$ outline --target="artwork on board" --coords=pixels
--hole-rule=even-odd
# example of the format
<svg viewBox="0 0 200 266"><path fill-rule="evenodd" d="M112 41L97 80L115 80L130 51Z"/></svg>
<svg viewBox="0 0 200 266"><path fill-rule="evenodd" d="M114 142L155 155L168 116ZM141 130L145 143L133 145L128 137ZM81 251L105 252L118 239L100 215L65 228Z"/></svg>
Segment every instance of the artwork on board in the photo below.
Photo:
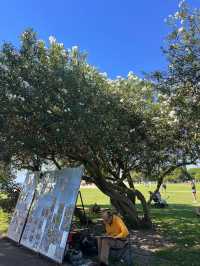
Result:
<svg viewBox="0 0 200 266"><path fill-rule="evenodd" d="M58 171L43 173L42 178L36 177L36 186L35 195L21 240L22 245L46 256L57 262L61 263L63 259L67 240L71 225L71 222L80 185L81 178L83 170L82 168L69 168Z"/></svg>
<svg viewBox="0 0 200 266"><path fill-rule="evenodd" d="M27 173L27 175L22 189L13 214L8 231L7 237L11 239L18 243L19 243L25 225L29 210L31 206L33 199L34 196L36 183L35 178L36 173Z"/></svg>

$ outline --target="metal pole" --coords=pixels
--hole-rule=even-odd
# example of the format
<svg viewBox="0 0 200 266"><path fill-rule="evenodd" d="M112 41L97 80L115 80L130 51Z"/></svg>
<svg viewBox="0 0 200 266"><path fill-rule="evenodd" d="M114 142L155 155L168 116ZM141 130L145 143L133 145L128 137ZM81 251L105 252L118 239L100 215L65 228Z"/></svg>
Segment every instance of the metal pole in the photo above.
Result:
<svg viewBox="0 0 200 266"><path fill-rule="evenodd" d="M79 189L79 194L81 201L82 208L84 213L85 218L87 222L87 227L88 225L88 220L86 215L84 206L81 192Z"/></svg>

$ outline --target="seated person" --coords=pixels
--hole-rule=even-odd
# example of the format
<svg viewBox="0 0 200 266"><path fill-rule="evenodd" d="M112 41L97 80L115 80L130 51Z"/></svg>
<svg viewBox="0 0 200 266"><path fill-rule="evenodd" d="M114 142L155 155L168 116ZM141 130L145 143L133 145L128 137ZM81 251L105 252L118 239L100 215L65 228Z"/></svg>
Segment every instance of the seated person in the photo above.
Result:
<svg viewBox="0 0 200 266"><path fill-rule="evenodd" d="M152 197L152 200L156 203L158 203L161 199L161 197L160 192L153 193L152 191L149 191L150 197Z"/></svg>
<svg viewBox="0 0 200 266"><path fill-rule="evenodd" d="M149 191L151 197L153 194L152 200L154 201L155 205L155 207L163 208L169 205L167 203L166 200L162 199L161 196L160 192L158 191L155 193L151 193L153 192Z"/></svg>
<svg viewBox="0 0 200 266"><path fill-rule="evenodd" d="M106 236L99 237L97 238L98 242L98 251L100 263L100 265L108 265L108 261L110 248L114 248L119 249L123 248L126 244L126 239L129 233L127 228L126 226L120 217L111 213L111 211L104 211L102 214L103 222L105 226L106 232Z"/></svg>
<svg viewBox="0 0 200 266"><path fill-rule="evenodd" d="M158 190L155 194L156 199L157 197L158 202L161 202L162 200L161 195L159 191Z"/></svg>

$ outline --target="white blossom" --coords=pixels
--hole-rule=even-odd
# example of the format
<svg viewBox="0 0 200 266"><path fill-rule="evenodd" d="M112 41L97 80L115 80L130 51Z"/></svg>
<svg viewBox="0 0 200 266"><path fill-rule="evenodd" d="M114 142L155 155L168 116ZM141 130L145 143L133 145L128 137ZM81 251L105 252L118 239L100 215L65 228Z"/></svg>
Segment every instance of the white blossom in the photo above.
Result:
<svg viewBox="0 0 200 266"><path fill-rule="evenodd" d="M77 51L78 50L78 46L72 46L72 51Z"/></svg>
<svg viewBox="0 0 200 266"><path fill-rule="evenodd" d="M62 43L58 43L58 46L62 48L64 47L64 44Z"/></svg>
<svg viewBox="0 0 200 266"><path fill-rule="evenodd" d="M152 120L155 121L159 121L159 117L153 117Z"/></svg>
<svg viewBox="0 0 200 266"><path fill-rule="evenodd" d="M1 63L0 66L0 68L4 70L4 71L8 71L9 70L8 66L5 65Z"/></svg>
<svg viewBox="0 0 200 266"><path fill-rule="evenodd" d="M133 76L134 75L133 71L129 71L128 75L127 76L128 78Z"/></svg>
<svg viewBox="0 0 200 266"><path fill-rule="evenodd" d="M147 87L142 87L141 90L143 93L147 91Z"/></svg>
<svg viewBox="0 0 200 266"><path fill-rule="evenodd" d="M184 19L181 19L180 23L183 24L184 23Z"/></svg>
<svg viewBox="0 0 200 266"><path fill-rule="evenodd" d="M178 30L179 33L185 32L183 31L185 30L184 27L180 27Z"/></svg>
<svg viewBox="0 0 200 266"><path fill-rule="evenodd" d="M185 3L185 0L181 0L179 3L178 7L179 6L180 9Z"/></svg>
<svg viewBox="0 0 200 266"><path fill-rule="evenodd" d="M18 99L22 100L20 101L25 101L25 98L21 96L18 97Z"/></svg>
<svg viewBox="0 0 200 266"><path fill-rule="evenodd" d="M128 79L135 80L139 80L137 76L131 71L129 71L128 76L127 74Z"/></svg>
<svg viewBox="0 0 200 266"><path fill-rule="evenodd" d="M72 110L70 108L66 108L65 107L64 112L70 112Z"/></svg>
<svg viewBox="0 0 200 266"><path fill-rule="evenodd" d="M169 104L168 101L164 100L166 101L162 101L162 105L165 106L167 106Z"/></svg>
<svg viewBox="0 0 200 266"><path fill-rule="evenodd" d="M179 18L179 12L177 11L174 16L176 17L174 18Z"/></svg>
<svg viewBox="0 0 200 266"><path fill-rule="evenodd" d="M56 38L54 36L50 36L49 39L49 41L51 45L56 43Z"/></svg>
<svg viewBox="0 0 200 266"><path fill-rule="evenodd" d="M30 87L30 84L26 81L22 81L23 86L26 88Z"/></svg>
<svg viewBox="0 0 200 266"><path fill-rule="evenodd" d="M174 110L170 111L169 116L169 117L174 118L175 118L176 113Z"/></svg>

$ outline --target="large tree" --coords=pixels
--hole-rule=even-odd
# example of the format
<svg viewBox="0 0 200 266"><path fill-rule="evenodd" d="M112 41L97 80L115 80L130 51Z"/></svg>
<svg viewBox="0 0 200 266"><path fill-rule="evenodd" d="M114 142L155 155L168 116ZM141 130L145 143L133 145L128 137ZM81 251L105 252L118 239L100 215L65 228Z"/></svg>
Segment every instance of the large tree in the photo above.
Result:
<svg viewBox="0 0 200 266"><path fill-rule="evenodd" d="M156 76L157 88L161 93L170 107L173 115L176 119L179 132L179 141L183 144L182 155L186 164L192 157L194 162L199 159L200 151L200 104L199 106L200 98L200 9L190 9L186 2L187 1L180 1L179 10L174 15L170 15L167 20L172 29L167 39L167 45L162 49L168 61L168 68L166 72L157 72L153 75Z"/></svg>
<svg viewBox="0 0 200 266"><path fill-rule="evenodd" d="M182 151L185 146L177 140L180 133L176 119L171 112L171 106L163 98L163 94L159 96L157 88L148 82L139 79L131 73L125 78L119 78L111 80L87 63L86 56L75 47L67 51L62 44L56 42L55 38L50 37L50 45L46 47L44 41L38 40L35 33L31 30L27 30L21 36L21 46L18 50L10 44L4 44L0 53L0 103L1 107L0 118L1 125L0 132L0 142L5 151L4 157L11 158L12 163L15 167L36 170L40 170L43 164L53 162L59 169L68 165L84 165L86 171L100 190L110 197L112 203L117 209L132 226L146 225L151 227L151 220L146 200L142 193L135 187L130 173L134 170L140 172L147 178L158 179L158 186L162 183L163 177L175 168L182 162ZM140 216L135 203L137 198L141 202L144 215Z"/></svg>

